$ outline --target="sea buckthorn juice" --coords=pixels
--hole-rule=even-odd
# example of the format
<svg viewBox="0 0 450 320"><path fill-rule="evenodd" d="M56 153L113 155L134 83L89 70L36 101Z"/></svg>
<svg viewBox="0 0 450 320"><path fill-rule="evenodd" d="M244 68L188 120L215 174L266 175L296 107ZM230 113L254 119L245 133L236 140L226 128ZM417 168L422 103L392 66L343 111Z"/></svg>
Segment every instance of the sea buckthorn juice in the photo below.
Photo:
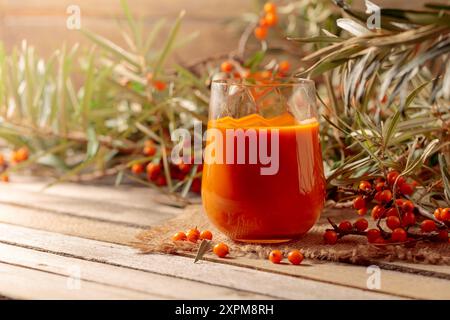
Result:
<svg viewBox="0 0 450 320"><path fill-rule="evenodd" d="M204 159L202 193L203 206L210 220L223 232L236 241L267 243L284 242L299 238L309 230L317 220L323 207L325 192L325 186L321 151L319 137L319 126L315 106L315 94L314 83L307 79L267 81L263 83L247 83L239 81L215 81L212 85L212 93Z"/></svg>

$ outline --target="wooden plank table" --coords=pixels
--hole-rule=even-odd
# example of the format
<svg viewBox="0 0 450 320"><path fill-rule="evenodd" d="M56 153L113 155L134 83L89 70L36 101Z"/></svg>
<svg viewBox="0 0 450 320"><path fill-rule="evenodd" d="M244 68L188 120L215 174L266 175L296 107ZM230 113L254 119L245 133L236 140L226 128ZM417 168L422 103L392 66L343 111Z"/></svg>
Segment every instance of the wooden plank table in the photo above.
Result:
<svg viewBox="0 0 450 320"><path fill-rule="evenodd" d="M194 264L191 257L158 254L142 255L128 245L139 231L182 213L182 209L166 206L154 201L158 196L153 190L128 186L115 187L99 185L62 184L42 191L44 183L37 181L18 181L8 184L0 184L0 297L26 299L261 299L400 299L406 298L433 299L450 299L450 268L446 266L432 266L383 261L376 264L382 268L380 289L371 290L367 288L368 273L366 267L308 260L302 266L272 265L268 261L243 258L221 260L213 258Z"/></svg>

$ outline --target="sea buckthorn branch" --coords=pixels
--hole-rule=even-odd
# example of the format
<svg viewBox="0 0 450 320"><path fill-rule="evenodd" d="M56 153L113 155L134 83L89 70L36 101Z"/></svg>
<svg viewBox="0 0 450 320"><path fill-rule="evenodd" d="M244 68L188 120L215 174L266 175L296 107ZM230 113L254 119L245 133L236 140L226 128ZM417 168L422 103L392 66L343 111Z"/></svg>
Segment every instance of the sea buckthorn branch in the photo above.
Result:
<svg viewBox="0 0 450 320"><path fill-rule="evenodd" d="M334 244L344 236L352 234L367 237L370 243L383 243L407 244L412 239L416 241L431 241L448 242L448 228L450 221L450 208L437 208L433 214L414 201L412 196L415 190L415 181L409 182L407 178L401 175L395 170L386 172L386 178L380 177L369 179L367 177L358 184L357 188L351 187L341 187L341 191L354 196L353 205L359 216L364 216L368 211L367 207L372 202L376 203L371 209L371 215L376 224L376 229L365 230L368 226L367 221L362 217L353 225L348 221L343 221L338 225L328 218L328 220L334 229L327 229L324 235L324 239L327 244ZM392 231L385 231L384 226L385 225ZM420 228L421 233L412 232Z"/></svg>

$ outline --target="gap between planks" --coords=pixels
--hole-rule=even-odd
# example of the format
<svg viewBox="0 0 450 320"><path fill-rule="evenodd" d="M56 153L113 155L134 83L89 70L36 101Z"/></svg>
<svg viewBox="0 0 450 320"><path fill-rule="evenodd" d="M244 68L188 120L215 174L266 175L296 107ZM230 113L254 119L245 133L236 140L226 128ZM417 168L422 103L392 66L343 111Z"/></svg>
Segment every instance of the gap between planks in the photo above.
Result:
<svg viewBox="0 0 450 320"><path fill-rule="evenodd" d="M317 281L298 276L294 277L230 265L205 261L194 264L192 259L179 256L154 254L148 255L141 255L131 248L126 246L118 245L31 229L10 225L0 224L0 242L6 244L83 260L159 274L237 290L284 299L397 299L401 297L396 295L332 284L321 281Z"/></svg>
<svg viewBox="0 0 450 320"><path fill-rule="evenodd" d="M188 297L192 299L207 299L213 297L216 299L269 299L269 296L255 294L243 291L225 288L183 279L179 279L147 272L120 267L68 257L58 255L10 245L0 244L0 263L14 265L21 267L45 272L65 277L67 281L75 276L79 276L84 281L126 290L133 291L128 298L133 298L134 291L140 295L144 294L148 298L152 298L157 297L167 299L183 299Z"/></svg>
<svg viewBox="0 0 450 320"><path fill-rule="evenodd" d="M36 192L45 186L45 182L34 182L28 183L17 183L9 185L0 185L0 221L13 224L92 239L121 244L129 244L139 231L181 213L182 209L167 206L154 203L151 198L156 196L155 191L144 188L126 187L89 186L73 184L61 184L42 192ZM394 262L374 261L373 263L385 269L450 280L450 266L416 264L398 261ZM33 219L38 213L43 219ZM84 204L80 211L80 203ZM91 207L92 202L96 205ZM116 209L120 207L123 211Z"/></svg>

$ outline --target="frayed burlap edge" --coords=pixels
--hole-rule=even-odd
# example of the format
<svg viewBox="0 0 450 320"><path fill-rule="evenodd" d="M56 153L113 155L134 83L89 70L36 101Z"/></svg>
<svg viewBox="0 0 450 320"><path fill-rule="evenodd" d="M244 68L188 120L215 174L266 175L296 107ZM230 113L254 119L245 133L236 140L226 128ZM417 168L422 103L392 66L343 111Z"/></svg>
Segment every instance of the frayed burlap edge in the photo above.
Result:
<svg viewBox="0 0 450 320"><path fill-rule="evenodd" d="M450 252L448 244L444 244L417 242L414 247L408 247L396 245L369 245L362 237L350 236L343 238L337 245L331 246L323 244L322 236L325 229L330 227L325 217L331 217L338 221L342 219L349 219L354 218L354 213L344 209L326 209L318 222L305 237L297 241L280 245L269 245L247 244L238 243L230 240L209 223L200 206L191 206L184 213L159 225L138 234L137 239L132 245L143 253L190 254L195 254L198 249L199 243L193 243L185 241L173 242L170 237L176 232L196 227L200 230L210 229L214 235L213 242L225 242L229 247L233 257L245 257L259 259L266 259L270 251L275 248L286 251L296 248L300 250L306 258L356 264L369 264L375 260L388 262L397 261L404 261L417 263L450 265Z"/></svg>

